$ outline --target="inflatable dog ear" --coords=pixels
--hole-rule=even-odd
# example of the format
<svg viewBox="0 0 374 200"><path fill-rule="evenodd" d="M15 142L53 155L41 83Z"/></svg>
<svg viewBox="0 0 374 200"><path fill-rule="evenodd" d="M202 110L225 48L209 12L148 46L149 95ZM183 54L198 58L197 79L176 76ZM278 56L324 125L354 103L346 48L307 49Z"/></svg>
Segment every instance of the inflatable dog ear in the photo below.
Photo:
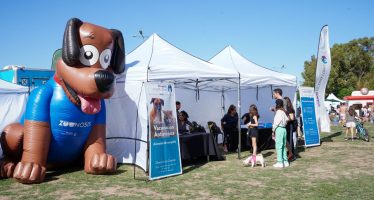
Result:
<svg viewBox="0 0 374 200"><path fill-rule="evenodd" d="M79 58L80 50L80 45L79 41L80 39L79 32L79 28L83 23L82 21L76 18L71 18L67 23L64 34L62 52L62 59L67 65L72 66L79 66L80 64Z"/></svg>
<svg viewBox="0 0 374 200"><path fill-rule="evenodd" d="M80 47L81 41L80 43L79 29L83 22L76 18L71 18L67 23L65 30L63 42L62 53L62 59L67 65L77 67L82 66L79 59L80 53ZM125 57L124 42L123 37L121 32L115 29L111 29L114 45L113 43L112 55L110 67L116 75L124 72L125 68Z"/></svg>
<svg viewBox="0 0 374 200"><path fill-rule="evenodd" d="M115 74L119 74L125 71L125 57L124 42L123 37L121 32L115 29L111 29L114 42L112 57L111 61L110 66Z"/></svg>

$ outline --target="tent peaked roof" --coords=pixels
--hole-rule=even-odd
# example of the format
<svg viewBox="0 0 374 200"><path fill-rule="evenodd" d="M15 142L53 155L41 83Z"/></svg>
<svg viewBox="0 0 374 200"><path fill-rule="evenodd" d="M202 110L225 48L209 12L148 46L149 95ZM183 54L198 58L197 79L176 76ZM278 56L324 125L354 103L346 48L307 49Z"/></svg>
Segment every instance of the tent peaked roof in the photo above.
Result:
<svg viewBox="0 0 374 200"><path fill-rule="evenodd" d="M133 80L148 81L161 80L179 82L185 83L198 80L199 81L215 81L225 79L238 79L238 74L236 71L215 65L198 58L176 47L160 37L156 34L152 34L147 40L126 56L126 80Z"/></svg>
<svg viewBox="0 0 374 200"><path fill-rule="evenodd" d="M228 46L225 48L212 58L208 61L210 62L228 68L233 69L240 73L241 77L241 85L264 86L268 85L285 86L296 86L297 82L296 81L296 76L291 75L282 73L272 70L266 68L258 65L250 61L241 55L231 46Z"/></svg>
<svg viewBox="0 0 374 200"><path fill-rule="evenodd" d="M326 100L331 101L341 102L345 102L345 101L338 98L332 93L330 93L326 99Z"/></svg>

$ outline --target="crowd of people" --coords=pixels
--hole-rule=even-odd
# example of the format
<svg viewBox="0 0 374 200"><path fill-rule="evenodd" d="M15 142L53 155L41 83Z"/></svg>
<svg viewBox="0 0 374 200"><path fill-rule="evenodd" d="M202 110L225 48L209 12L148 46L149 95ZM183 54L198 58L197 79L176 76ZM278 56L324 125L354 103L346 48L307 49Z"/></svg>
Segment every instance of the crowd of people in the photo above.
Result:
<svg viewBox="0 0 374 200"><path fill-rule="evenodd" d="M275 106L269 109L274 112L274 120L272 126L272 136L275 142L276 156L276 162L272 167L279 168L288 167L292 161L296 160L296 147L297 137L302 135L302 116L300 106L295 110L289 97L283 97L281 89L278 88L273 90L273 97L275 100ZM250 105L247 113L246 113L239 119L238 113L235 105L230 105L226 113L221 120L221 129L224 133L223 140L223 148L224 152L237 151L237 137L240 127L238 122L241 118L243 124L248 128L247 137L248 135L248 143L252 148L252 153L248 159L250 159L255 162L258 151L258 141L259 133L258 129L260 116L256 104ZM364 106L359 110L355 109L354 106L347 107L345 103L343 103L335 109L331 109L330 116L337 116L339 123L346 127L345 140L354 139L355 131L355 123L358 117L362 119L360 120L374 122L374 104L368 107ZM186 111L181 110L181 103L177 100L176 105L178 120L179 133L191 132L193 125L188 119L189 117Z"/></svg>
<svg viewBox="0 0 374 200"><path fill-rule="evenodd" d="M354 140L356 137L357 132L356 127L356 123L357 121L374 123L374 106L373 104L368 106L366 105L361 106L356 104L354 105L349 106L349 108L344 102L339 105L338 105L336 109L332 108L330 110L330 120L336 125L341 125L345 127L345 135L344 139L347 140Z"/></svg>
<svg viewBox="0 0 374 200"><path fill-rule="evenodd" d="M275 112L274 120L272 129L276 147L277 161L273 166L277 168L289 167L289 161L294 161L296 158L295 146L296 138L296 132L299 125L298 120L296 120L296 114L289 97L282 97L282 90L278 88L273 90L273 98L276 99L275 106L270 109L271 111ZM230 105L228 110L221 120L221 127L224 133L224 151L235 151L237 147L233 141L234 137L233 136L238 134L238 122L239 118L235 105ZM252 146L252 152L251 159L256 162L258 136L259 112L256 105L252 104L249 108L249 112L244 114L241 119L248 129L249 142Z"/></svg>

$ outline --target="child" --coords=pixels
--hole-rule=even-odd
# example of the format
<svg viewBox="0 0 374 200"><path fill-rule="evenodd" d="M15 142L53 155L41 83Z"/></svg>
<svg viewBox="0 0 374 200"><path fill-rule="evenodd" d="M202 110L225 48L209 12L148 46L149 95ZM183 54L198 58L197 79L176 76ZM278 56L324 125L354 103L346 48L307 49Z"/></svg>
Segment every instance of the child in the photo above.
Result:
<svg viewBox="0 0 374 200"><path fill-rule="evenodd" d="M286 148L286 128L285 128L287 124L288 118L285 111L283 107L283 100L281 99L277 99L276 102L276 108L275 106L276 113L274 119L272 131L273 131L273 136L275 136L276 147L277 157L277 163L274 164L273 167L278 168L288 167L289 165Z"/></svg>
<svg viewBox="0 0 374 200"><path fill-rule="evenodd" d="M251 138L252 146L253 147L252 158L251 158L255 164L256 163L257 147L258 129L257 130L258 125L258 121L259 117L258 111L256 105L252 104L249 109L249 123L245 124L248 128L249 137Z"/></svg>
<svg viewBox="0 0 374 200"><path fill-rule="evenodd" d="M354 136L355 120L356 113L352 106L350 106L348 110L348 113L346 115L346 129L345 140L348 140L348 132L350 129L351 133L351 138L353 142Z"/></svg>

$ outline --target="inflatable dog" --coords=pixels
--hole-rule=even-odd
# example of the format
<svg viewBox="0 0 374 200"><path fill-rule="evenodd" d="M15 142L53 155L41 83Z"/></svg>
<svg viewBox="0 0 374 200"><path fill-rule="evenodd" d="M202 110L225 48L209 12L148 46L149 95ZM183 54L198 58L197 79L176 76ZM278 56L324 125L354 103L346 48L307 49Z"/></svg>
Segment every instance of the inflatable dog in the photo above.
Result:
<svg viewBox="0 0 374 200"><path fill-rule="evenodd" d="M104 174L116 171L117 160L111 155L106 154L105 132L106 128L106 115L104 99L111 97L114 91L115 79L114 74L121 74L125 69L125 58L123 37L120 31L108 29L72 18L68 21L64 35L62 53L62 58L57 61L55 75L43 86L33 90L29 97L23 123L10 124L2 131L1 142L5 157L0 166L1 171L0 178L14 177L20 183L38 183L44 180L47 168L63 166L84 158L84 169L87 174Z"/></svg>

